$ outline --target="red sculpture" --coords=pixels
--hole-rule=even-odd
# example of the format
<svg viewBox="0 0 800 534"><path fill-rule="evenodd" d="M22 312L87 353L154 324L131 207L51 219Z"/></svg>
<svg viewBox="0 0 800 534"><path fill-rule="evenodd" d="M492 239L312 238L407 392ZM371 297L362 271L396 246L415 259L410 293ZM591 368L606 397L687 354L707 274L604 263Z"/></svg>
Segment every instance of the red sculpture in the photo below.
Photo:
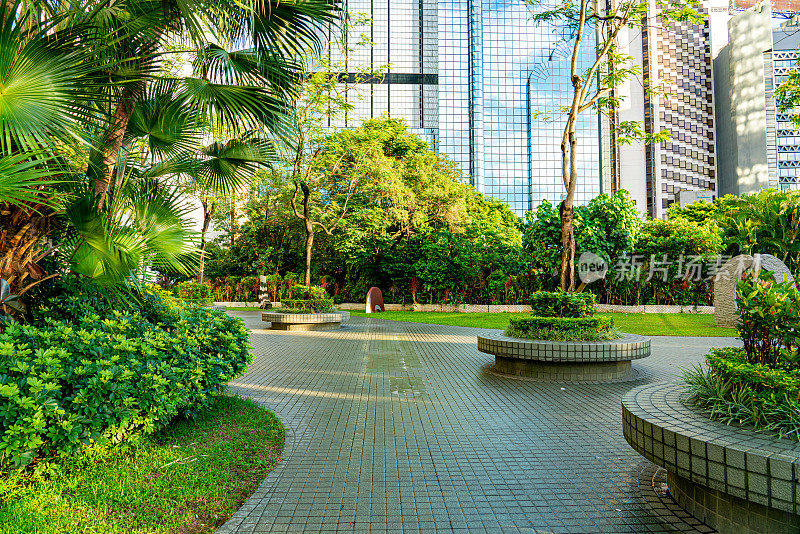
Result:
<svg viewBox="0 0 800 534"><path fill-rule="evenodd" d="M385 306L381 290L376 287L371 287L367 293L366 302L366 313L381 312L385 310Z"/></svg>

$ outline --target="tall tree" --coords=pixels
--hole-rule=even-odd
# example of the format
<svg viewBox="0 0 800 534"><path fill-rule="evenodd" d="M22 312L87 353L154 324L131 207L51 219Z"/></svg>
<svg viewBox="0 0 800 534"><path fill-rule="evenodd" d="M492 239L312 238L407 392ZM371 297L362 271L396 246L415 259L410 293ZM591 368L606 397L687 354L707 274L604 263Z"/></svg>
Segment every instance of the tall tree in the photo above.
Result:
<svg viewBox="0 0 800 534"><path fill-rule="evenodd" d="M337 228L346 214L348 202L358 182L350 173L351 180L345 185L338 183L339 165L335 163L321 173L316 171L323 168L314 161L323 153L323 140L337 121L346 121L349 113L355 108L353 102L361 96L350 87L349 76L355 74L355 83L364 83L379 80L387 66L382 66L374 69L369 66L356 67L354 73L349 58L355 49L372 47L372 43L363 36L353 45L348 41L351 29L369 21L363 14L345 13L340 35L329 40L327 52L321 57L306 56L304 63L306 74L302 87L291 113L292 142L287 153L288 167L294 190L290 202L294 215L303 222L306 235L305 252L305 285L311 285L311 265L314 241L318 229L330 234ZM325 191L337 190L340 199Z"/></svg>
<svg viewBox="0 0 800 534"><path fill-rule="evenodd" d="M531 17L535 24L547 24L565 27L569 34L563 39L571 45L569 77L572 88L571 100L561 107L565 122L560 145L562 156L561 173L566 195L559 208L561 227L561 248L560 287L565 290L575 290L575 268L574 201L579 177L577 163L579 139L577 129L579 115L592 109L611 115L617 142L625 144L637 139L646 143L660 142L669 138L669 131L646 132L639 123L632 121L613 121L613 117L620 104L620 98L614 91L621 83L642 72L631 57L620 50L618 39L623 28L638 30L649 24L669 24L685 21L698 24L703 19L694 0L667 0L659 3L656 12L650 12L648 0L566 0L554 8L541 0L528 0L535 12ZM581 69L581 58L589 44L585 41L588 35L596 35L595 54L587 69ZM650 88L654 93L659 88Z"/></svg>

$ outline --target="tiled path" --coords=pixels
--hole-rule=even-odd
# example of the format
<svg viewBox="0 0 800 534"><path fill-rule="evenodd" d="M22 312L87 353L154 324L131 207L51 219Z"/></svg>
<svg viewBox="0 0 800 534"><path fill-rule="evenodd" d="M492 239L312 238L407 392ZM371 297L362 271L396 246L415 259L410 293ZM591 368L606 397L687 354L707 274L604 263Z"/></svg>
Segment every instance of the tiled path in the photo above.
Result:
<svg viewBox="0 0 800 534"><path fill-rule="evenodd" d="M641 375L636 381L605 384L559 384L498 377L483 370L492 358L476 351L476 329L355 318L341 331L294 333L265 331L256 313L240 313L252 329L252 343L257 357L246 375L232 382L231 391L253 398L275 412L288 427L284 460L220 532L523 532L527 533L710 532L708 528L685 516L664 492L661 473L632 450L622 438L620 398L628 389L648 382L674 379L711 347L735 343L731 338L653 338L653 356L633 363Z"/></svg>

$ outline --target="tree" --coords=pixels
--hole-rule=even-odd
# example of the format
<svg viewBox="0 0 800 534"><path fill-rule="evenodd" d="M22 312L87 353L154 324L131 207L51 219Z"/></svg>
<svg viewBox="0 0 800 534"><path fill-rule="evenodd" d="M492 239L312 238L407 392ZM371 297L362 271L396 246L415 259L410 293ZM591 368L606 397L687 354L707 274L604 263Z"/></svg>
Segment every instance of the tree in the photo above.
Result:
<svg viewBox="0 0 800 534"><path fill-rule="evenodd" d="M197 130L197 124L214 124L241 137L250 132L285 136L289 107L299 79L297 57L320 47L322 31L333 21L337 11L337 0L271 1L196 0L190 2L138 0L76 4L37 0L4 4L0 11L0 86L0 254L5 260L0 276L15 276L11 290L19 294L45 275L37 261L55 249L42 241L54 226L67 225L66 240L58 250L67 257L73 270L118 282L149 263L173 263L184 268L193 262L194 236L184 225L184 212L174 190L176 177L187 170L178 153L195 152L201 139L183 134ZM163 56L173 53L168 44L177 41L187 44L182 51L192 57L192 74L179 76L165 71Z"/></svg>
<svg viewBox="0 0 800 534"><path fill-rule="evenodd" d="M344 37L331 40L326 54L321 57L309 56L304 57L304 68L307 73L291 113L292 142L288 152L288 167L294 189L290 202L294 215L303 222L306 234L305 251L305 285L311 285L311 261L316 230L321 230L330 235L335 231L347 213L349 199L358 183L358 178L350 175L351 180L346 184L338 183L336 176L339 172L338 164L329 162L320 166L315 160L323 153L323 143L331 122L346 116L354 107L351 101L352 97L346 84L341 83L343 78L351 74L353 69L348 60L349 56L355 50ZM361 67L356 69L356 83L378 78L385 67L374 69ZM345 13L341 32L345 37L352 26L366 22L364 15ZM373 45L363 37L355 46L361 48ZM328 165L323 174L315 171ZM302 195L300 206L298 210L298 195Z"/></svg>
<svg viewBox="0 0 800 534"><path fill-rule="evenodd" d="M633 201L627 191L622 190L611 195L603 194L599 195L586 204L575 208L574 218L575 251L595 253L603 257L612 267L620 256L631 253L642 224ZM545 200L536 210L527 214L523 232L523 245L540 267L549 269L562 256L561 221L558 209Z"/></svg>
<svg viewBox="0 0 800 534"><path fill-rule="evenodd" d="M208 229L220 203L220 198L232 193L241 186L257 171L258 167L275 160L274 144L264 139L233 139L225 142L215 142L203 148L197 156L185 162L190 180L184 189L200 201L203 212L203 219L201 229L198 274L198 282L203 283Z"/></svg>
<svg viewBox="0 0 800 534"><path fill-rule="evenodd" d="M633 58L622 53L616 41L622 28L641 28L652 19L667 24L674 21L700 22L702 18L692 0L667 0L659 5L657 13L649 13L648 1L630 0L599 2L595 0L566 0L553 9L546 9L532 15L535 24L563 25L570 33L564 40L571 43L570 70L569 74L572 87L571 103L562 107L565 123L560 145L562 156L562 178L567 195L558 208L561 227L561 252L560 285L563 290L575 290L575 272L574 198L578 181L577 158L578 138L576 130L579 115L591 109L611 114L619 107L620 99L613 90L632 76L640 73L640 69L631 62ZM615 126L617 142L626 143L637 139L649 143L668 139L669 132L645 132L638 122L622 121ZM579 61L586 36L591 32L597 36L594 59L586 70L580 72ZM537 9L543 5L541 0L528 0Z"/></svg>

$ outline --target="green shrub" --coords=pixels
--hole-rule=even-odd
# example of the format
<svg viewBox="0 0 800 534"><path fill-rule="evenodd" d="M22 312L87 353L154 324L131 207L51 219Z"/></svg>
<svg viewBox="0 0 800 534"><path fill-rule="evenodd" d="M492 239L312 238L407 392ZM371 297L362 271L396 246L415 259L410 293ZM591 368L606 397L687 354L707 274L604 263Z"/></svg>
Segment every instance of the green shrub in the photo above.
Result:
<svg viewBox="0 0 800 534"><path fill-rule="evenodd" d="M290 287L288 291L290 298L281 299L281 311L288 313L318 313L330 311L334 309L333 299L329 298L325 289L319 286L307 286L298 284Z"/></svg>
<svg viewBox="0 0 800 534"><path fill-rule="evenodd" d="M281 302L281 306L280 311L287 313L321 313L331 311L334 309L333 299L327 298L319 298L317 299L283 299Z"/></svg>
<svg viewBox="0 0 800 534"><path fill-rule="evenodd" d="M533 293L530 298L530 303L533 315L541 317L568 317L573 318L588 317L596 314L596 296L591 293L578 293L562 291L553 291L555 292L538 291Z"/></svg>
<svg viewBox="0 0 800 534"><path fill-rule="evenodd" d="M237 292L243 302L248 302L255 301L258 299L260 286L258 276L244 276L241 280L237 287Z"/></svg>
<svg viewBox="0 0 800 534"><path fill-rule="evenodd" d="M128 295L100 288L86 281L69 280L58 284L75 292L58 294L36 312L34 324L10 324L0 336L0 432L0 470L21 468L35 463L39 471L47 465L39 460L65 456L79 456L106 445L119 443L153 431L178 414L192 415L210 403L213 396L225 390L227 382L244 371L251 360L248 332L240 320L212 310L179 302L151 289L140 295Z"/></svg>
<svg viewBox="0 0 800 534"><path fill-rule="evenodd" d="M684 375L692 391L691 402L709 412L711 417L729 424L735 422L752 425L756 430L770 431L800 440L800 368L798 364L798 337L800 296L794 282L775 282L773 272L763 271L757 275L747 272L737 284L737 300L739 315L737 327L745 348L712 349L706 357L708 370L698 367Z"/></svg>
<svg viewBox="0 0 800 534"><path fill-rule="evenodd" d="M187 281L176 284L175 288L176 294L179 298L188 302L201 303L208 303L212 302L212 288L208 285L199 283L192 281Z"/></svg>
<svg viewBox="0 0 800 534"><path fill-rule="evenodd" d="M710 417L726 424L743 424L752 426L754 430L771 432L800 441L800 372L796 369L781 369L758 363L749 363L745 350L736 348L711 349L706 358L708 370L698 366L683 375L691 390L690 403L708 412Z"/></svg>
<svg viewBox="0 0 800 534"><path fill-rule="evenodd" d="M716 375L726 379L735 380L744 384L752 391L753 395L765 397L789 398L796 402L800 399L800 369L781 369L758 363L749 362L745 350L736 348L726 348L722 349L712 349L706 357L707 364Z"/></svg>
<svg viewBox="0 0 800 534"><path fill-rule="evenodd" d="M772 366L797 360L798 338L800 331L800 295L794 281L775 282L773 273L762 270L757 276L752 272L746 272L737 285L737 302L739 315L737 326L749 363L759 363Z"/></svg>
<svg viewBox="0 0 800 534"><path fill-rule="evenodd" d="M511 337L530 339L558 341L594 341L614 339L620 337L613 327L613 319L606 317L528 317L512 319L505 333Z"/></svg>
<svg viewBox="0 0 800 534"><path fill-rule="evenodd" d="M299 284L292 286L288 291L289 299L324 299L328 297L326 290L320 286L307 286Z"/></svg>

